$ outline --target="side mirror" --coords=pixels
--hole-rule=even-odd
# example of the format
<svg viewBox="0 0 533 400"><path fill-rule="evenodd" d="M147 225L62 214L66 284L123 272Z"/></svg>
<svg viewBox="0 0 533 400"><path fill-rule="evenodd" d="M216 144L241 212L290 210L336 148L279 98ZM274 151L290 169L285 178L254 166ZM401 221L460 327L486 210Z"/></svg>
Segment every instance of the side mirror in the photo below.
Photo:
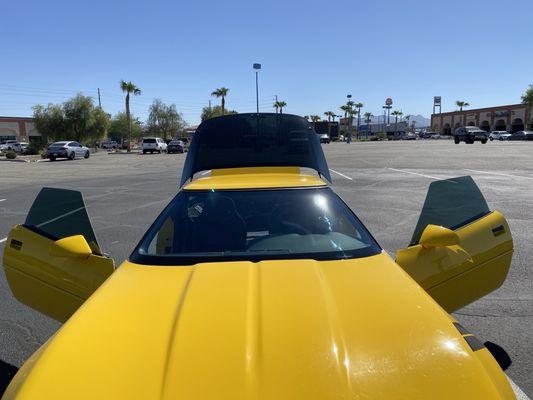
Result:
<svg viewBox="0 0 533 400"><path fill-rule="evenodd" d="M55 241L50 250L50 255L56 257L63 257L86 258L93 253L84 236L82 235L74 235Z"/></svg>
<svg viewBox="0 0 533 400"><path fill-rule="evenodd" d="M424 230L418 243L425 248L438 247L444 247L448 246L457 245L460 243L460 239L458 235L453 231L447 228L440 226L433 225L429 224Z"/></svg>

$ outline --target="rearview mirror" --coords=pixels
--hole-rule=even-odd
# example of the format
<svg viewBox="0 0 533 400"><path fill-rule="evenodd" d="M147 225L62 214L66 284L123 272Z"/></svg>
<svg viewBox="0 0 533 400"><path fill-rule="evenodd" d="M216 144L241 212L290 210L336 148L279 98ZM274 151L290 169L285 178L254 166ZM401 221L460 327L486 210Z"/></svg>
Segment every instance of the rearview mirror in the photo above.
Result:
<svg viewBox="0 0 533 400"><path fill-rule="evenodd" d="M460 243L460 239L458 235L453 231L447 228L440 226L429 224L424 230L421 236L419 243L421 245L425 248L436 247L444 247L448 246L457 245Z"/></svg>
<svg viewBox="0 0 533 400"><path fill-rule="evenodd" d="M56 257L65 257L86 258L93 253L84 236L82 235L72 235L58 240L53 243L50 251L50 255Z"/></svg>

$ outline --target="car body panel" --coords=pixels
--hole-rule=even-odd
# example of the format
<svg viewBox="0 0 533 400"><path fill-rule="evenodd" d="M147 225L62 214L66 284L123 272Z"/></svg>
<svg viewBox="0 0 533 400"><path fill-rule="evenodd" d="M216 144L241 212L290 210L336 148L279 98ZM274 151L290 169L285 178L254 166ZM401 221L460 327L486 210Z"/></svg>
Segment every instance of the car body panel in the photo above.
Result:
<svg viewBox="0 0 533 400"><path fill-rule="evenodd" d="M93 254L86 259L73 261L72 259L63 257L55 257L49 254L55 241L20 225L16 225L11 231L7 239L3 257L4 269L11 291L19 301L61 322L67 320L79 307L101 284L114 270L114 261L109 258Z"/></svg>
<svg viewBox="0 0 533 400"><path fill-rule="evenodd" d="M210 176L201 177L192 181L184 186L185 190L237 189L268 188L294 188L305 187L326 186L326 182L315 175L301 174L299 167L255 167L251 168L239 168L221 169L212 171Z"/></svg>
<svg viewBox="0 0 533 400"><path fill-rule="evenodd" d="M512 389L486 349L473 350L453 325L453 321L386 253L360 259L318 262L313 260L208 263L187 267L169 267L138 265L126 262L111 276L31 361L29 379L16 375L5 398L71 398L75 392L76 398L233 399L286 399L391 398L427 399L513 399Z"/></svg>
<svg viewBox="0 0 533 400"><path fill-rule="evenodd" d="M513 251L513 243L508 224L502 214L496 211L454 231L459 235L460 243L454 246L426 248L419 244L398 251L396 262L401 266L448 312L452 312L491 292L499 287L504 282L510 267Z"/></svg>

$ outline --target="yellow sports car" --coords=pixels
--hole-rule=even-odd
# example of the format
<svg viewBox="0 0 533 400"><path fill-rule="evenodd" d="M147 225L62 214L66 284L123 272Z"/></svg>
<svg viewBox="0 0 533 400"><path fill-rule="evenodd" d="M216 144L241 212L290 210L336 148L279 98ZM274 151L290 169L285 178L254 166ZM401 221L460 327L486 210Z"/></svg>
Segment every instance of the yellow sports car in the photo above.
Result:
<svg viewBox="0 0 533 400"><path fill-rule="evenodd" d="M118 268L103 252L90 225L81 192L44 188L37 197L24 224L13 227L4 250L4 271L14 296L23 303L66 324L21 367L4 395L5 399L403 399L514 399L514 394L503 371L486 347L448 314L498 288L506 278L514 249L509 227L501 212L491 211L471 177L461 177L432 183L409 246L397 252L396 261L384 252L358 218L329 186L330 174L316 134L304 118L278 114L238 114L211 119L201 124L194 136L184 167L179 192L148 230L127 261Z"/></svg>

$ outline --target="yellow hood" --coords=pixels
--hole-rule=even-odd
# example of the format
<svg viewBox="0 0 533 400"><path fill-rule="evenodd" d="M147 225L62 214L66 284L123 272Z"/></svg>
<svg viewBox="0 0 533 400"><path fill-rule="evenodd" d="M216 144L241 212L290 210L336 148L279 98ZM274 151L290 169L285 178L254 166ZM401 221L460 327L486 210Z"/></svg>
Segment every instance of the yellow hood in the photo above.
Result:
<svg viewBox="0 0 533 400"><path fill-rule="evenodd" d="M385 254L361 259L320 262L309 260L209 263L189 267L147 266L124 263L62 328L40 353L37 359L14 380L10 394L23 398L202 399L490 399L513 398L505 378L485 349L474 353L454 327L449 316Z"/></svg>

